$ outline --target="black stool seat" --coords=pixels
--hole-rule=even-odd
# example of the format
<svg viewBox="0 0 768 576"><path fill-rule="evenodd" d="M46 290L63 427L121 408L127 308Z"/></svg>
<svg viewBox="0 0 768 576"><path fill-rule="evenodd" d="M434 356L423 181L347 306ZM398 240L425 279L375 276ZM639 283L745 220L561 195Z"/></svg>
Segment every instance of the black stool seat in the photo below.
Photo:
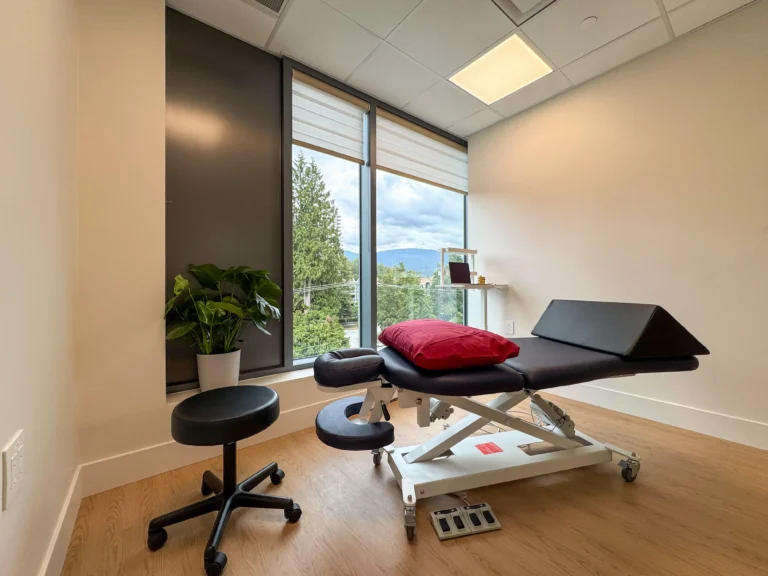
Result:
<svg viewBox="0 0 768 576"><path fill-rule="evenodd" d="M273 390L263 386L240 385L206 391L182 401L173 411L171 428L173 438L181 444L200 446L222 445L242 440L262 432L277 420L280 412L278 394Z"/></svg>

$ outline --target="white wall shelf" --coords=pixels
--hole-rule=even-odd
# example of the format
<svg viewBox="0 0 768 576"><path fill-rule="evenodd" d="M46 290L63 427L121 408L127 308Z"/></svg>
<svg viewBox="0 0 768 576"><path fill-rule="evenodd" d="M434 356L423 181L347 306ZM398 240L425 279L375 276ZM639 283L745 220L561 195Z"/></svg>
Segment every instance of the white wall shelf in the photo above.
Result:
<svg viewBox="0 0 768 576"><path fill-rule="evenodd" d="M477 250L465 248L449 248L439 248L440 258L440 287L467 290L481 290L481 307L482 325L484 330L488 330L487 308L487 296L489 291L495 289L502 290L506 288L506 285L495 284L461 283L445 284L445 254L460 254L469 255L471 260L470 273L470 277L474 278L478 274L475 270L475 256L478 252Z"/></svg>

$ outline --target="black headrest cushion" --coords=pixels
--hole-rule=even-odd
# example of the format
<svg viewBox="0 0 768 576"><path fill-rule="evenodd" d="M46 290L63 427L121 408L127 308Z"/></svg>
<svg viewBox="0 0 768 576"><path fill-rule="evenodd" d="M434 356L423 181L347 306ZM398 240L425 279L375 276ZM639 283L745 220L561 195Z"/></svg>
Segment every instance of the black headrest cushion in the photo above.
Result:
<svg viewBox="0 0 768 576"><path fill-rule="evenodd" d="M375 350L368 348L359 348L355 349L344 349L332 351L319 356L314 363L314 373L315 379L320 385L330 387L342 387L370 381L376 379L379 375L384 362Z"/></svg>

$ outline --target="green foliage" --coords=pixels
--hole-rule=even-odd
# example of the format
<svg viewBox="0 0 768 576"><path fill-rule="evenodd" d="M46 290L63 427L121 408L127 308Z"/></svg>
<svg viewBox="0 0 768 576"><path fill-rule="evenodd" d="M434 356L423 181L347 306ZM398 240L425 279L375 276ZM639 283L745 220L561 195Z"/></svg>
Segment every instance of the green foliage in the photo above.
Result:
<svg viewBox="0 0 768 576"><path fill-rule="evenodd" d="M357 307L346 283L354 279L352 270L343 250L339 212L326 186L321 172L313 159L307 159L301 151L293 162L292 178L293 198L293 265L294 357L298 358L315 356L335 348L349 347L349 342L345 335L341 320L357 319Z"/></svg>
<svg viewBox="0 0 768 576"><path fill-rule="evenodd" d="M166 339L171 340L191 335L201 354L217 354L231 352L235 350L245 328L251 324L268 334L267 327L269 320L280 318L279 301L282 294L282 289L269 279L268 272L264 270L255 270L246 266L236 266L223 270L212 264L205 264L200 266L190 265L188 269L199 285L200 289L193 289L189 281L181 275L176 275L173 294L165 305Z"/></svg>
<svg viewBox="0 0 768 576"><path fill-rule="evenodd" d="M379 263L377 270L378 280L377 319L379 328L383 329L395 324L409 319L429 317L423 315L427 312L428 304L427 292L420 285L420 274L406 269L403 263L399 263L396 267L388 267Z"/></svg>
<svg viewBox="0 0 768 576"><path fill-rule="evenodd" d="M294 335L294 358L310 358L324 353L330 350L348 347L349 341L345 334L344 328L337 320L330 316L326 316L324 311L313 309L303 312L295 313L293 325Z"/></svg>
<svg viewBox="0 0 768 576"><path fill-rule="evenodd" d="M326 187L322 174L314 160L308 160L301 152L293 163L292 178L293 202L293 289L303 289L314 284L332 284L347 280L346 273L348 269L347 260L343 251L339 212Z"/></svg>
<svg viewBox="0 0 768 576"><path fill-rule="evenodd" d="M462 290L454 290L439 287L439 270L435 270L428 286L421 286L421 278L418 273L405 269L404 264L401 263L393 267L378 265L378 287L377 320L380 329L411 319L440 319L463 324L463 303L464 294Z"/></svg>

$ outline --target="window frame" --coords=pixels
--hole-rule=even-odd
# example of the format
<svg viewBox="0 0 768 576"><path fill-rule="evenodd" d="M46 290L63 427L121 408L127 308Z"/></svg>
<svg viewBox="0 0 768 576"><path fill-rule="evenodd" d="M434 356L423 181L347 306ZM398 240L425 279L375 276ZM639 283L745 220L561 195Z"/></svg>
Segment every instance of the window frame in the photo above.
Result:
<svg viewBox="0 0 768 576"><path fill-rule="evenodd" d="M282 351L283 365L282 372L304 369L312 365L314 358L293 360L293 321L292 288L293 284L292 175L293 142L292 133L292 86L294 71L302 73L367 103L370 107L364 121L364 161L360 168L360 347L375 348L377 339L376 326L377 311L376 210L376 118L379 109L401 118L452 142L467 147L467 141L460 138L288 57L282 57L282 131L281 154L282 167L283 269L283 290L282 313L283 333ZM464 195L463 223L465 249L468 241L467 195ZM464 297L464 318L466 323L468 306Z"/></svg>

